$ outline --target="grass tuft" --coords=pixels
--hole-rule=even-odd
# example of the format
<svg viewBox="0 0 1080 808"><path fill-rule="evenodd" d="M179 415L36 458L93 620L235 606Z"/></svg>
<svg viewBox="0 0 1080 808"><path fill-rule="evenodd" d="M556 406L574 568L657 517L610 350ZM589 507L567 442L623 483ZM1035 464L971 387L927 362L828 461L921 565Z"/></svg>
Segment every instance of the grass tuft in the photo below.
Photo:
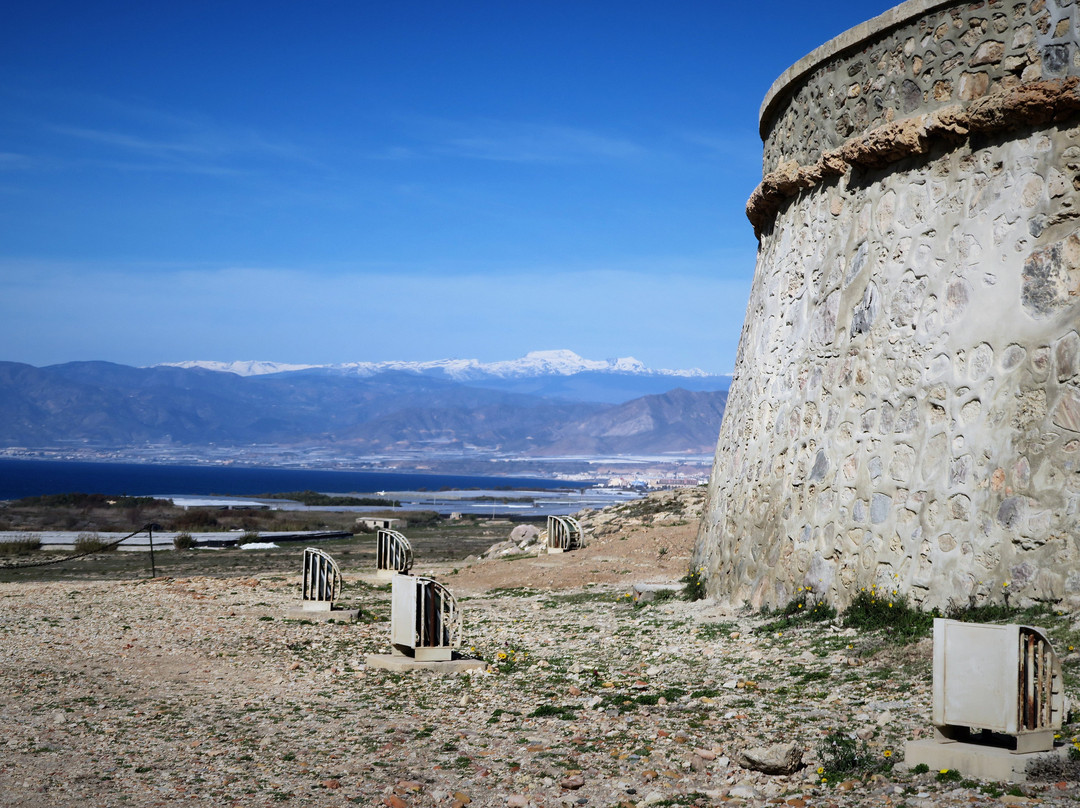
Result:
<svg viewBox="0 0 1080 808"><path fill-rule="evenodd" d="M843 615L843 626L866 631L880 631L887 637L901 644L913 642L931 634L934 618L943 616L937 608L925 613L911 606L905 596L894 590L880 590L875 586L859 592Z"/></svg>
<svg viewBox="0 0 1080 808"><path fill-rule="evenodd" d="M39 537L27 534L16 538L0 541L0 556L13 556L27 554L40 549L42 545Z"/></svg>
<svg viewBox="0 0 1080 808"><path fill-rule="evenodd" d="M117 550L117 544L103 541L96 533L80 533L76 538L74 545L74 549L76 553L89 553L113 551Z"/></svg>

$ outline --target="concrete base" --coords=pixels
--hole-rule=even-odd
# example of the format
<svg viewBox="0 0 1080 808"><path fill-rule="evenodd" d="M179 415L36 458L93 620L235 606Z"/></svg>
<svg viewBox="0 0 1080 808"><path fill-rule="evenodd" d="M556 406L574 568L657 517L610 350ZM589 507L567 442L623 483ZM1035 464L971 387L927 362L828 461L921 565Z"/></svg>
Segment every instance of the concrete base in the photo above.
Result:
<svg viewBox="0 0 1080 808"><path fill-rule="evenodd" d="M360 609L351 610L339 609L316 611L300 608L289 609L286 615L288 619L299 620L309 620L315 622L328 622L332 620L336 622L355 622L359 620Z"/></svg>
<svg viewBox="0 0 1080 808"><path fill-rule="evenodd" d="M366 656L365 663L368 667L388 670L396 672L406 672L418 670L425 670L444 673L459 673L471 670L483 670L488 666L485 660L460 658L442 661L424 660L393 654L377 654Z"/></svg>
<svg viewBox="0 0 1080 808"><path fill-rule="evenodd" d="M948 769L958 770L964 777L995 781L1026 782L1028 765L1040 758L1051 757L1067 758L1067 746L1062 746L1047 752L1018 753L1004 748L959 742L940 742L930 739L906 741L904 763L909 769L921 763L925 764L933 771Z"/></svg>

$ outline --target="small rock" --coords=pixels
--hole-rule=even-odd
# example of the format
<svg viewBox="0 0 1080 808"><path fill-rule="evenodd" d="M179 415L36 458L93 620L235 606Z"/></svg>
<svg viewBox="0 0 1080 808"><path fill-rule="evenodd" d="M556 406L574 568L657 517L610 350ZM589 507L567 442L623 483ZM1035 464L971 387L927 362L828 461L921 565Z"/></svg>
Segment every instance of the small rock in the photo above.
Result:
<svg viewBox="0 0 1080 808"><path fill-rule="evenodd" d="M468 706L471 702L470 694L464 694L459 702L459 706L464 707Z"/></svg>
<svg viewBox="0 0 1080 808"><path fill-rule="evenodd" d="M571 685L568 689L568 694L572 696L580 696L582 692L581 689L574 685Z"/></svg>
<svg viewBox="0 0 1080 808"><path fill-rule="evenodd" d="M335 779L331 779L322 781L322 785L326 788L331 790L335 790L341 788L341 784L339 780Z"/></svg>
<svg viewBox="0 0 1080 808"><path fill-rule="evenodd" d="M742 767L769 774L792 774L801 767L803 750L793 742L785 744L777 744L767 747L755 747L742 750L737 756L737 760Z"/></svg>
<svg viewBox="0 0 1080 808"><path fill-rule="evenodd" d="M761 792L749 784L739 784L732 787L728 792L728 796L741 799L748 799L757 800L762 798Z"/></svg>
<svg viewBox="0 0 1080 808"><path fill-rule="evenodd" d="M579 774L569 776L560 781L560 786L563 788L569 790L575 790L584 786L585 780L583 776Z"/></svg>

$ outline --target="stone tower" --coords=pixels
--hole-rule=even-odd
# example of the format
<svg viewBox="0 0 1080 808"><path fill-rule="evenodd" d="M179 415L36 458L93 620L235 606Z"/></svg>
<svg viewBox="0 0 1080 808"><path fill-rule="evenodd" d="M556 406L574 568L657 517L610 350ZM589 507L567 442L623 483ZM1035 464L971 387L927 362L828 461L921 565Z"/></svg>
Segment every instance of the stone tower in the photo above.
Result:
<svg viewBox="0 0 1080 808"><path fill-rule="evenodd" d="M694 562L705 567L710 595L755 606L784 604L804 585L841 607L871 583L898 589L925 607L999 599L1080 600L1080 46L1080 2L1073 0L909 1L829 42L790 68L774 84L762 105L763 179L746 206L761 246Z"/></svg>

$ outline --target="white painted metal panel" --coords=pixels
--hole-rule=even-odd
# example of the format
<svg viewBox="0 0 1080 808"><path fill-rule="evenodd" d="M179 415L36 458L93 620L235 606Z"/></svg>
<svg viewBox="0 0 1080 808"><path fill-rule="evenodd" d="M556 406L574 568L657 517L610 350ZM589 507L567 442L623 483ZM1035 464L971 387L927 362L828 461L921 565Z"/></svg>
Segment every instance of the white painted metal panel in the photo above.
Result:
<svg viewBox="0 0 1080 808"><path fill-rule="evenodd" d="M413 648L416 643L416 632L417 580L414 576L406 575L395 575L392 580L391 617L391 644Z"/></svg>
<svg viewBox="0 0 1080 808"><path fill-rule="evenodd" d="M991 625L936 619L934 623L934 681L933 722L939 726L973 727L1014 735L1018 728L1017 691L1019 636L1019 627L1015 625Z"/></svg>

